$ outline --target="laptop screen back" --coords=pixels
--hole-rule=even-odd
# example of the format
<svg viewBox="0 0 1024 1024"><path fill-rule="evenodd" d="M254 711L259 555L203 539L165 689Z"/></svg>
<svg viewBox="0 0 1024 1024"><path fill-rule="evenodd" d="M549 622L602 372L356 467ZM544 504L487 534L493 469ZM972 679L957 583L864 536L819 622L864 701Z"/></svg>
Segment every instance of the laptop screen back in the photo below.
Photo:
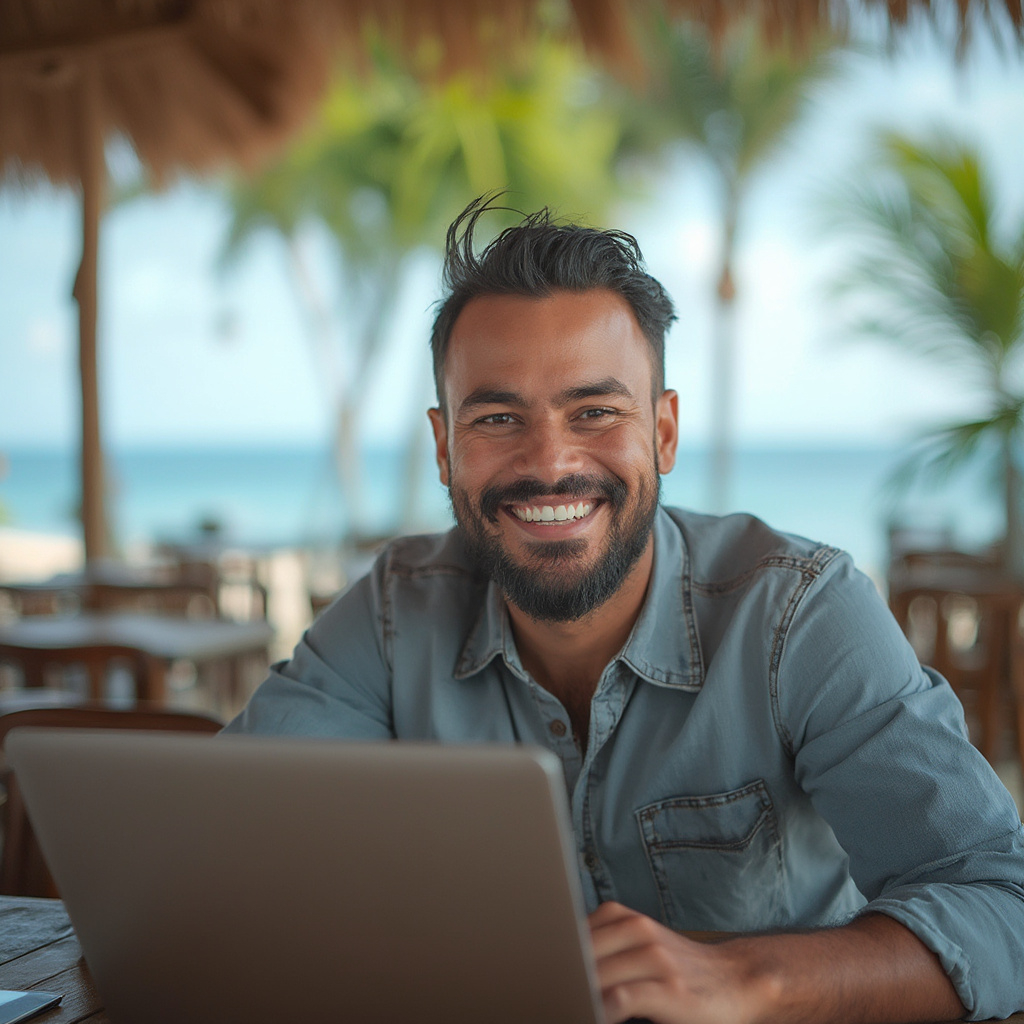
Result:
<svg viewBox="0 0 1024 1024"><path fill-rule="evenodd" d="M559 763L548 751L508 747L475 747L28 729L13 731L6 745L43 848L113 1024L213 1024L315 1019L458 1024L595 1024L600 1018Z"/></svg>

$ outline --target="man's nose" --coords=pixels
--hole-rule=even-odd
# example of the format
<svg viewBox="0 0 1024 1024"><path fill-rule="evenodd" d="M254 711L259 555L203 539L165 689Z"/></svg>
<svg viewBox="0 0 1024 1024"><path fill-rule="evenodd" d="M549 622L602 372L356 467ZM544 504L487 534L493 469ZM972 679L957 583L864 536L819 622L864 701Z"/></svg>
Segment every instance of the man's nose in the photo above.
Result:
<svg viewBox="0 0 1024 1024"><path fill-rule="evenodd" d="M555 481L568 474L581 472L584 468L582 451L571 431L561 424L547 420L533 423L522 435L521 443L514 454L512 468L518 475L531 477L544 481Z"/></svg>

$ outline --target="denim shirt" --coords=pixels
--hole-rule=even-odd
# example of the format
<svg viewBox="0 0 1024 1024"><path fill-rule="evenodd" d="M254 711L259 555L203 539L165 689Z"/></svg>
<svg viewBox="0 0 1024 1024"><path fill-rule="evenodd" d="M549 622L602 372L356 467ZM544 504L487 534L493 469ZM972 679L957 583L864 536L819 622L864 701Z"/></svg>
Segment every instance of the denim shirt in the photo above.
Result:
<svg viewBox="0 0 1024 1024"><path fill-rule="evenodd" d="M751 516L710 517L662 507L656 518L654 570L643 609L625 645L603 672L593 697L585 755L574 740L566 711L521 665L501 592L473 570L456 531L392 542L371 571L318 617L287 662L279 663L227 731L336 737L538 744L555 752L564 767L587 909L615 899L676 929L739 931L838 925L867 910L887 914L906 925L937 955L973 1019L1005 1015L1024 1007L1024 834L1016 807L980 753L968 743L962 709L945 680L919 662L874 587L841 551L775 532Z"/></svg>

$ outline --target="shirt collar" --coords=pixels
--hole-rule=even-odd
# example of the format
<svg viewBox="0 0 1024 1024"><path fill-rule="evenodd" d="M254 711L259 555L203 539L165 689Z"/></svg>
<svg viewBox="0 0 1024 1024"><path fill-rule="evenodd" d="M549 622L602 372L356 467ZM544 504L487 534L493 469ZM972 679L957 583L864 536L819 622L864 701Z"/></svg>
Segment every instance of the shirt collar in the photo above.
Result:
<svg viewBox="0 0 1024 1024"><path fill-rule="evenodd" d="M654 557L651 581L641 612L618 658L640 677L656 685L688 690L699 690L703 680L701 657L691 594L688 557L683 536L669 515L659 506L654 523ZM500 654L511 671L524 680L526 676L517 652L504 599L498 587L489 581L484 601L456 663L454 678L463 679L478 673Z"/></svg>
<svg viewBox="0 0 1024 1024"><path fill-rule="evenodd" d="M702 660L692 598L689 558L682 532L666 511L659 506L654 525L654 555L652 576L641 612L619 656L638 676L657 685L695 691L700 689L703 681Z"/></svg>
<svg viewBox="0 0 1024 1024"><path fill-rule="evenodd" d="M456 664L454 678L463 679L480 672L498 655L503 655L507 665L518 676L525 679L526 673L522 666L516 649L506 605L500 590L493 581L488 581L483 602Z"/></svg>

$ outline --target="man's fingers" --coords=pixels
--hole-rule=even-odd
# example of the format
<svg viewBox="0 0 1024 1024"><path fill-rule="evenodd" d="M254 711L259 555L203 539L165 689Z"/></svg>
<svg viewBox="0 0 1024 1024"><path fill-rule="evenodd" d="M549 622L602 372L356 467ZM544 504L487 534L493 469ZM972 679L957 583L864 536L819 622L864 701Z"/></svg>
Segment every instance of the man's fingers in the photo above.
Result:
<svg viewBox="0 0 1024 1024"><path fill-rule="evenodd" d="M631 948L598 958L598 967L599 978L602 991L627 983L642 981L663 981L671 972L671 965L662 951L654 945L645 945Z"/></svg>
<svg viewBox="0 0 1024 1024"><path fill-rule="evenodd" d="M618 1024L631 1018L644 1018L664 1024L682 1024L683 1020L719 1024L732 1018L719 1012L723 1008L706 1005L708 950L673 932L651 918L618 905L604 905L589 918L601 994L609 1024Z"/></svg>
<svg viewBox="0 0 1024 1024"><path fill-rule="evenodd" d="M637 912L615 901L608 901L601 904L588 918L591 928L602 927L623 919L638 916Z"/></svg>
<svg viewBox="0 0 1024 1024"><path fill-rule="evenodd" d="M658 1016L664 1004L664 994L660 984L652 981L635 981L602 990L602 1001L607 1024L620 1024L633 1018L652 1018Z"/></svg>
<svg viewBox="0 0 1024 1024"><path fill-rule="evenodd" d="M589 919L593 949L598 960L629 949L653 945L664 936L665 930L657 921L617 904L603 904Z"/></svg>

